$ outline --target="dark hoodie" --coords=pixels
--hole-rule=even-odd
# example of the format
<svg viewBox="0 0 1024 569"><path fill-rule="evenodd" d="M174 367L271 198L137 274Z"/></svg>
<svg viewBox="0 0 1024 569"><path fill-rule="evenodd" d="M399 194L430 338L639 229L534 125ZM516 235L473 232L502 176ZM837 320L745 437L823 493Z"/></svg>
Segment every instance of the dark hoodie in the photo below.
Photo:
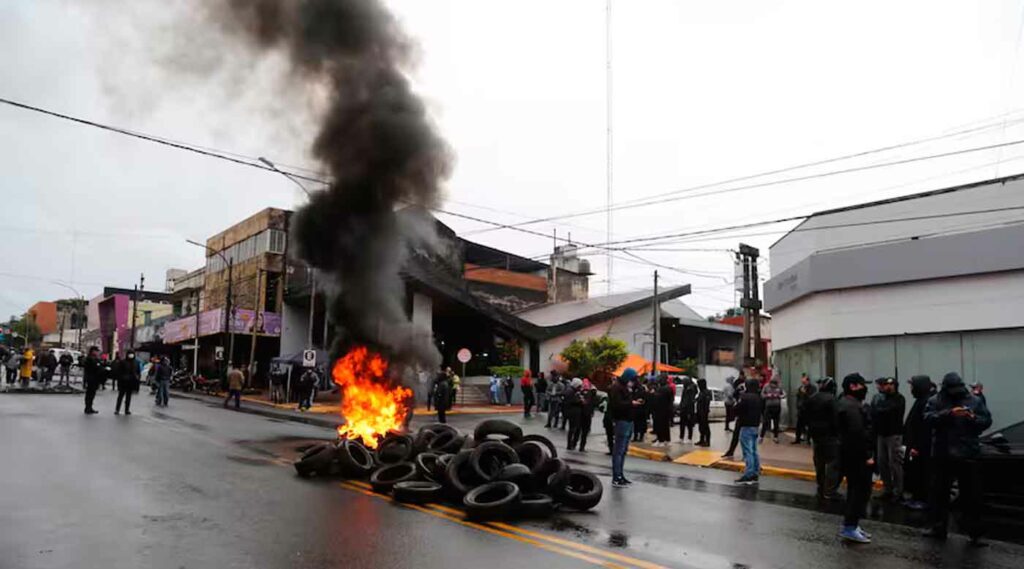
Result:
<svg viewBox="0 0 1024 569"><path fill-rule="evenodd" d="M819 444L838 438L837 413L836 386L834 379L829 378L822 382L819 390L808 398L803 407L802 414L808 426L808 431L812 441Z"/></svg>
<svg viewBox="0 0 1024 569"><path fill-rule="evenodd" d="M937 457L968 458L976 457L980 452L979 435L992 425L992 418L984 402L970 392L960 375L951 371L945 375L938 393L929 399L925 407L924 420L933 430L932 456ZM962 407L972 412L970 416L955 416L952 411L955 407Z"/></svg>
<svg viewBox="0 0 1024 569"><path fill-rule="evenodd" d="M838 434L840 439L840 455L844 470L864 463L873 455L870 441L872 440L870 420L862 397L857 397L856 392L851 389L852 384L856 383L865 384L863 377L855 373L846 376L843 381L843 395L838 402L837 417ZM866 388L859 393L865 393Z"/></svg>
<svg viewBox="0 0 1024 569"><path fill-rule="evenodd" d="M924 421L924 411L928 400L932 395L933 383L928 375L917 375L910 378L911 393L914 398L914 402L906 418L904 426L904 443L908 449L912 449L924 456L930 456L932 435L930 426Z"/></svg>
<svg viewBox="0 0 1024 569"><path fill-rule="evenodd" d="M763 405L758 380L754 379L747 379L745 383L745 391L740 397L736 408L737 428L748 427L759 427L761 421Z"/></svg>
<svg viewBox="0 0 1024 569"><path fill-rule="evenodd" d="M707 420L710 414L710 410L712 398L711 392L707 387L706 379L701 378L697 380L698 393L695 402L697 420Z"/></svg>
<svg viewBox="0 0 1024 569"><path fill-rule="evenodd" d="M885 437L903 434L903 421L906 409L906 402L904 396L897 391L890 393L878 392L872 400L871 411L872 423L875 433L879 437Z"/></svg>

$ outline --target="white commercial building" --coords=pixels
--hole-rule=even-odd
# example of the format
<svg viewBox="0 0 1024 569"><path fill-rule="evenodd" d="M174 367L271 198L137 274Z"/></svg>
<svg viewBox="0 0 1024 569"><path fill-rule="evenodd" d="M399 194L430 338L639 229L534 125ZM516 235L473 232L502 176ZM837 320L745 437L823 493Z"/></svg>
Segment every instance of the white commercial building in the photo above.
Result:
<svg viewBox="0 0 1024 569"><path fill-rule="evenodd" d="M793 390L802 371L814 377L829 375L838 379L855 370L870 380L883 376L895 376L909 399L908 379L917 374L929 374L937 384L946 372L958 371L968 383L983 382L996 428L1024 420L1024 241L1024 176L1016 176L815 213L769 248L773 277L764 286L765 309L772 314L775 363L788 389Z"/></svg>

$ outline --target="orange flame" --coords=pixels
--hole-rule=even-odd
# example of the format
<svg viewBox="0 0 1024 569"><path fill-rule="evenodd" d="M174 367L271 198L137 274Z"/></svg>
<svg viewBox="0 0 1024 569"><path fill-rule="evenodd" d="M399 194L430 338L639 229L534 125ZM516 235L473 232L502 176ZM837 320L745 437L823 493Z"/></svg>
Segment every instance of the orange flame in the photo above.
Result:
<svg viewBox="0 0 1024 569"><path fill-rule="evenodd" d="M407 412L406 403L412 396L412 390L399 386L391 387L387 375L388 363L381 355L370 351L359 345L335 362L332 372L333 381L342 389L342 399L341 412L347 422L337 428L341 438L360 439L368 448L377 448L380 439L389 431L402 428Z"/></svg>

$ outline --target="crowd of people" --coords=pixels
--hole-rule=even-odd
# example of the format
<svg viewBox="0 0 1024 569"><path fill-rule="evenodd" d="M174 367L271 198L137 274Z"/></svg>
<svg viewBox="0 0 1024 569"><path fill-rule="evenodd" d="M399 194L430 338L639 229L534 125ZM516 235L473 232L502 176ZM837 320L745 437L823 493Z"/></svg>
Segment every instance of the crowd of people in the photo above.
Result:
<svg viewBox="0 0 1024 569"><path fill-rule="evenodd" d="M38 351L29 346L22 349L5 348L0 351L0 369L4 370L5 380L8 387L19 385L23 388L27 388L32 380L36 380L45 389L50 387L55 375L57 375L57 385L70 385L71 370L75 362L70 353L64 351L58 356L56 350Z"/></svg>

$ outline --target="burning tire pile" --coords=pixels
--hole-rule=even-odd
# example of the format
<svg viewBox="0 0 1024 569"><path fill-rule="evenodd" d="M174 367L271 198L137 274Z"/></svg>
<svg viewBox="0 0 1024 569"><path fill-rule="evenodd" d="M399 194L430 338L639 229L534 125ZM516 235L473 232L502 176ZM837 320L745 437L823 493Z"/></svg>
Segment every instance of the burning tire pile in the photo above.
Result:
<svg viewBox="0 0 1024 569"><path fill-rule="evenodd" d="M351 479L367 479L375 492L392 496L398 502L417 504L445 501L462 504L469 518L479 520L546 517L561 508L583 511L594 508L603 497L603 484L590 472L571 469L565 461L557 457L557 450L550 440L540 435L524 435L520 427L508 421L493 418L479 423L470 436L449 425L436 423L423 426L414 435L390 433L382 439L374 451L355 439L343 439L336 443L320 443L306 450L294 465L299 476L339 476Z"/></svg>

